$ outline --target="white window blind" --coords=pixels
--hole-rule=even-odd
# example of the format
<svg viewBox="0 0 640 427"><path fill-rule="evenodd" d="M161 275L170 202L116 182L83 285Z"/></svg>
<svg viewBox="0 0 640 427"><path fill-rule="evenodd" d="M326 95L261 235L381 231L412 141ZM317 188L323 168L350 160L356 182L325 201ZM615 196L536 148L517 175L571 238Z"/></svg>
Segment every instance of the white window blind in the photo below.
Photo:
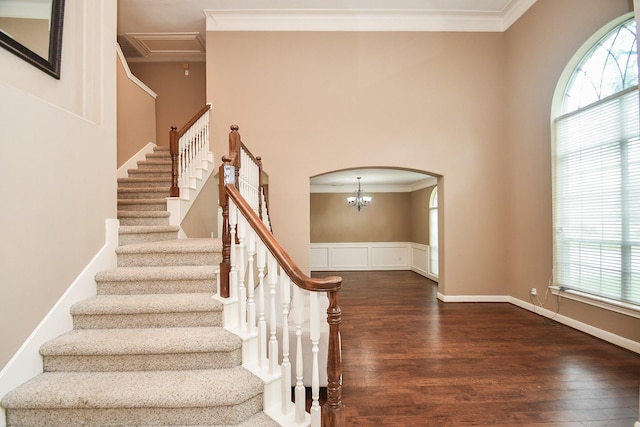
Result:
<svg viewBox="0 0 640 427"><path fill-rule="evenodd" d="M554 280L556 286L640 306L640 139L638 85L556 119L556 140L554 155Z"/></svg>

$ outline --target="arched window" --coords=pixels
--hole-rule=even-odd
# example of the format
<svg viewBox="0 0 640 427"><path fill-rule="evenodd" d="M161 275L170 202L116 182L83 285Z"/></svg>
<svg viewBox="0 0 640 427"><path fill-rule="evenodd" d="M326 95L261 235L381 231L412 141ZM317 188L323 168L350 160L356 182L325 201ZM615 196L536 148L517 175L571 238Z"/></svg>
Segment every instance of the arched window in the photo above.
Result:
<svg viewBox="0 0 640 427"><path fill-rule="evenodd" d="M589 47L574 69L564 89L560 114L554 121L555 139L553 149L554 213L554 284L562 289L613 302L640 306L640 157L637 43L635 17L609 24L610 30Z"/></svg>
<svg viewBox="0 0 640 427"><path fill-rule="evenodd" d="M438 264L438 190L436 185L432 191L430 196L429 203L429 273L437 277L439 273Z"/></svg>

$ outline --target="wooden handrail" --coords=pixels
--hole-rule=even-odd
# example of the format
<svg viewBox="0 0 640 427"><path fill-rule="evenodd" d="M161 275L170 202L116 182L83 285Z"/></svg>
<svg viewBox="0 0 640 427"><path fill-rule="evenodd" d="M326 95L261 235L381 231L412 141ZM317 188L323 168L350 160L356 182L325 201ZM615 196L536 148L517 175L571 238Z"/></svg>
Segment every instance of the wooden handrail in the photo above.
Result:
<svg viewBox="0 0 640 427"><path fill-rule="evenodd" d="M244 199L235 186L228 184L223 187L226 193L245 217L251 226L262 240L292 281L301 288L309 291L320 292L340 291L342 278L338 276L332 276L324 278L312 278L303 273L276 239L271 232L255 213L248 203Z"/></svg>
<svg viewBox="0 0 640 427"><path fill-rule="evenodd" d="M179 180L179 140L201 117L211 109L211 104L207 104L197 113L178 131L176 126L172 126L169 135L169 146L172 164L172 170L171 174L172 178L170 190L170 197L180 197Z"/></svg>

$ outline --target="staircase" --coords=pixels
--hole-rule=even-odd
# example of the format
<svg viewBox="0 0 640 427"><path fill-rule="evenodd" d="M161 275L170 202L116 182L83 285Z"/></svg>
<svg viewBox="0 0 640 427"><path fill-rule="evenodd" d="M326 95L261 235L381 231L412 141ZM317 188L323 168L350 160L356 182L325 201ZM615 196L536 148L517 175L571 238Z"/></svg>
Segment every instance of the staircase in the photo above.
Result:
<svg viewBox="0 0 640 427"><path fill-rule="evenodd" d="M171 176L168 150L158 148L118 182L118 216L121 222L116 268L96 275L97 296L74 305L71 310L75 329L44 344L41 348L44 372L6 395L1 402L6 411L7 426L108 426L215 425L272 426L278 425L262 412L264 383L242 367L242 342L238 337L222 328L222 305L212 297L216 287L215 271L221 259L221 243L216 239L177 239L178 227L169 226L166 205Z"/></svg>

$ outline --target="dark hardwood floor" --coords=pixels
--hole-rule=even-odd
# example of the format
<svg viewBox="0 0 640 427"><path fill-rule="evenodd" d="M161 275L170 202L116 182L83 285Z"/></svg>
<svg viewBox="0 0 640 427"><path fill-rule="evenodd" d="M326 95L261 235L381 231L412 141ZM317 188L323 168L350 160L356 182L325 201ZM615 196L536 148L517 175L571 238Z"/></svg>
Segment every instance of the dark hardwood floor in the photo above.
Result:
<svg viewBox="0 0 640 427"><path fill-rule="evenodd" d="M507 303L443 303L436 300L437 285L415 273L404 271L392 272L350 272L314 273L314 277L338 274L343 277L343 288L340 293L340 305L342 310L343 390L344 412L347 426L560 426L573 427L620 426L631 427L638 418L640 375L640 355L615 346Z"/></svg>

